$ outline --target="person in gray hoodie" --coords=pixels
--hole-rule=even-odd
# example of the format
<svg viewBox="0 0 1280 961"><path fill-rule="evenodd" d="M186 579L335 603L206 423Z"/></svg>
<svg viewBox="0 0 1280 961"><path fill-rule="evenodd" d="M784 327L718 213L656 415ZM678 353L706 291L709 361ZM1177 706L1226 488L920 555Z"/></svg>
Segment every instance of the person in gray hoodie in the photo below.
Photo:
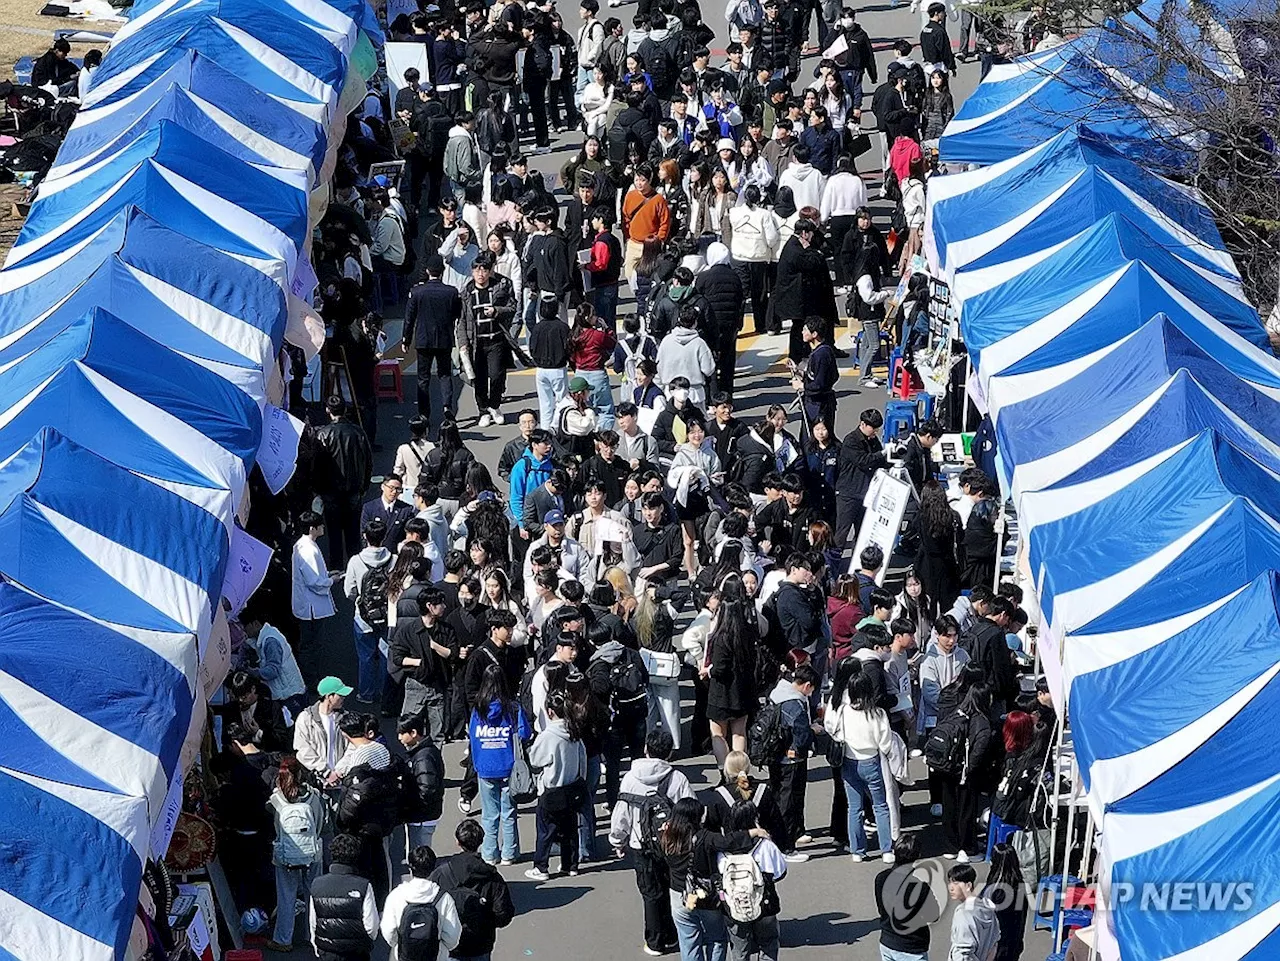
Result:
<svg viewBox="0 0 1280 961"><path fill-rule="evenodd" d="M387 636L388 611L386 591L393 558L389 550L381 545L386 536L387 526L380 518L366 523L362 532L365 547L348 561L344 582L345 595L355 601L353 620L355 644L359 665L356 701L372 704L381 696L382 679L386 673L379 645ZM376 599L380 590L381 602Z"/></svg>
<svg viewBox="0 0 1280 961"><path fill-rule="evenodd" d="M480 186L482 182L482 171L478 143L474 133L475 122L473 113L465 111L456 118L456 124L450 129L444 156L443 167L460 209L465 200L467 188Z"/></svg>
<svg viewBox="0 0 1280 961"><path fill-rule="evenodd" d="M700 409L705 405L707 381L715 372L715 360L709 347L695 328L697 318L695 311L682 311L679 322L662 340L657 353L658 381L662 384L670 384L676 377L685 377L689 383L689 400Z"/></svg>
<svg viewBox="0 0 1280 961"><path fill-rule="evenodd" d="M953 915L951 931L951 942L946 961L993 961L999 943L1000 931L995 909L991 902L976 893L976 872L970 864L956 864L947 871L947 886L950 899L958 903Z"/></svg>
<svg viewBox="0 0 1280 961"><path fill-rule="evenodd" d="M661 803L646 800L660 794L667 799L667 812L679 799L695 797L687 777L671 765L669 760L674 750L671 734L664 729L655 729L646 736L645 758L636 760L622 780L619 801L613 808L609 837L616 856L622 858L629 849L632 854L637 886L643 901L643 935L646 954L668 953L678 941L671 913L666 862L656 850L657 838L652 836Z"/></svg>
<svg viewBox="0 0 1280 961"><path fill-rule="evenodd" d="M577 877L579 857L578 812L586 798L587 752L563 691L553 691L548 696L545 709L548 719L547 727L538 734L529 750L528 762L537 773L539 795L536 814L537 840L533 867L524 873L528 879L540 881L548 880L551 876L548 870L551 844L559 842L561 871Z"/></svg>
<svg viewBox="0 0 1280 961"><path fill-rule="evenodd" d="M780 757L769 763L770 784L776 795L792 850L783 852L789 860L793 860L795 846L808 843L812 840L805 828L804 813L808 774L808 756L818 727L813 723L809 700L819 685L819 676L811 664L799 664L788 677L780 678L768 699L780 707L785 729L788 734Z"/></svg>

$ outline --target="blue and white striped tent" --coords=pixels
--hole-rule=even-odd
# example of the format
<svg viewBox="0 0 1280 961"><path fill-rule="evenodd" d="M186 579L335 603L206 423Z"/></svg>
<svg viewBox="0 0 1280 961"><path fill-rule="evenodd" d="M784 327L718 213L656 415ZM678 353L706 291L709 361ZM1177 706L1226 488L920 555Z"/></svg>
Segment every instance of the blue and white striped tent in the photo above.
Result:
<svg viewBox="0 0 1280 961"><path fill-rule="evenodd" d="M279 361L290 313L290 283L308 247L322 185L348 110L375 65L376 19L365 0L142 0L111 45L83 109L36 197L21 235L0 276L0 824L0 959L113 961L123 957L133 932L142 867L151 850L154 821L190 744L201 731L207 696L222 678L209 641L226 633L221 599L249 474L257 460L265 416L283 392Z"/></svg>
<svg viewBox="0 0 1280 961"><path fill-rule="evenodd" d="M1016 501L1028 571L1044 618L1042 655L1056 701L1069 715L1090 811L1101 832L1100 956L1108 961L1269 960L1280 945L1280 745L1270 733L1280 694L1280 578L1280 366L1198 194L1149 173L1151 123L1133 103L1105 104L1119 72L1139 87L1155 78L1119 65L1107 37L1095 34L994 70L942 138L943 159L989 165L930 181L927 249L933 267L952 281L975 374L974 392L995 420L1001 478ZM1203 63L1229 77L1230 63L1207 48ZM1124 29L1148 29L1131 15ZM1212 29L1189 39L1207 45ZM1075 120L1059 107L1079 105Z"/></svg>

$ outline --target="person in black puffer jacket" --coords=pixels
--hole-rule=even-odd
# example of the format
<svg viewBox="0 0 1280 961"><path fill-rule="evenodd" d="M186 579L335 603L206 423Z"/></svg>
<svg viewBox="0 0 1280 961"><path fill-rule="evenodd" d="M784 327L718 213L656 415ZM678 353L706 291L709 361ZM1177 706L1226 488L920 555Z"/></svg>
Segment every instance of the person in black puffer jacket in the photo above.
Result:
<svg viewBox="0 0 1280 961"><path fill-rule="evenodd" d="M430 846L436 825L442 813L445 788L443 762L439 746L425 735L423 718L419 715L401 720L397 726L398 739L407 752L406 760L409 776L401 787L399 819L406 824L406 851L425 845Z"/></svg>
<svg viewBox="0 0 1280 961"><path fill-rule="evenodd" d="M475 461L474 455L465 445L461 438L456 421L448 419L441 424L439 444L428 453L424 475L424 479L438 485L438 501L450 519L458 508L460 500L466 488L466 476L470 467Z"/></svg>
<svg viewBox="0 0 1280 961"><path fill-rule="evenodd" d="M736 359L736 339L742 327L744 315L744 290L740 278L730 263L729 249L723 244L713 243L707 249L707 269L698 274L695 283L695 290L704 296L716 318L715 331L709 331L706 337L716 361L716 383L719 390L732 393L734 386Z"/></svg>
<svg viewBox="0 0 1280 961"><path fill-rule="evenodd" d="M369 961L378 931L379 915L371 882L362 875L357 866L360 859L362 846L360 839L348 834L339 834L330 844L331 865L328 872L312 883L309 911L313 940L319 961Z"/></svg>

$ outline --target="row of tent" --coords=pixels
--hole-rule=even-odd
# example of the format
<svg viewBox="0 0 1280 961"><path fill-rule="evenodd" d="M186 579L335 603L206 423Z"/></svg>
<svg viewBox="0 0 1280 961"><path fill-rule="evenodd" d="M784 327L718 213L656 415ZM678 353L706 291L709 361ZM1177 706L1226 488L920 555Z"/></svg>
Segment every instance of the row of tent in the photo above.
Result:
<svg viewBox="0 0 1280 961"><path fill-rule="evenodd" d="M942 160L970 168L930 180L926 249L933 269L950 283L972 367L970 390L994 420L1002 484L1014 498L1043 618L1043 658L1058 705L1065 705L1091 812L1101 831L1100 877L1107 895L1099 932L1100 957L1127 961L1280 957L1280 750L1271 729L1280 709L1280 368L1205 202L1195 191L1151 171L1177 144L1166 113L1154 120L1148 102L1190 103L1176 73L1142 74L1131 23L1120 23L992 70L940 140ZM1195 158L1195 142L1188 136L1180 162ZM1230 83L1229 57L1222 57L1221 76Z"/></svg>
<svg viewBox="0 0 1280 961"><path fill-rule="evenodd" d="M236 577L250 470L280 453L281 351L286 338L314 351L306 289L311 229L322 212L347 113L363 96L382 38L367 0L140 0L115 38L0 275L0 851L0 958L24 961L118 961L146 944L136 914L145 860L164 855L166 811L200 740L207 699L226 673L229 637L223 600Z"/></svg>

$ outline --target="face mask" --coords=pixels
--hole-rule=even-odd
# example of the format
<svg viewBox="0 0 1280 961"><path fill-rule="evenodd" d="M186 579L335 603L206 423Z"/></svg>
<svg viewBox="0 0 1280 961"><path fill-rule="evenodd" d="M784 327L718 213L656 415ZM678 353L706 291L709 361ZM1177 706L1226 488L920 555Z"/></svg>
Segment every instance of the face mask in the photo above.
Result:
<svg viewBox="0 0 1280 961"><path fill-rule="evenodd" d="M853 18L842 18L840 22L844 28L849 28L853 26L854 22Z"/></svg>
<svg viewBox="0 0 1280 961"><path fill-rule="evenodd" d="M1022 647L1022 642L1018 635L1013 633L1006 633L1006 643L1008 648L1012 651L1021 651Z"/></svg>
<svg viewBox="0 0 1280 961"><path fill-rule="evenodd" d="M689 393L688 389L678 388L672 391L672 396L673 400L682 403L688 399Z"/></svg>

